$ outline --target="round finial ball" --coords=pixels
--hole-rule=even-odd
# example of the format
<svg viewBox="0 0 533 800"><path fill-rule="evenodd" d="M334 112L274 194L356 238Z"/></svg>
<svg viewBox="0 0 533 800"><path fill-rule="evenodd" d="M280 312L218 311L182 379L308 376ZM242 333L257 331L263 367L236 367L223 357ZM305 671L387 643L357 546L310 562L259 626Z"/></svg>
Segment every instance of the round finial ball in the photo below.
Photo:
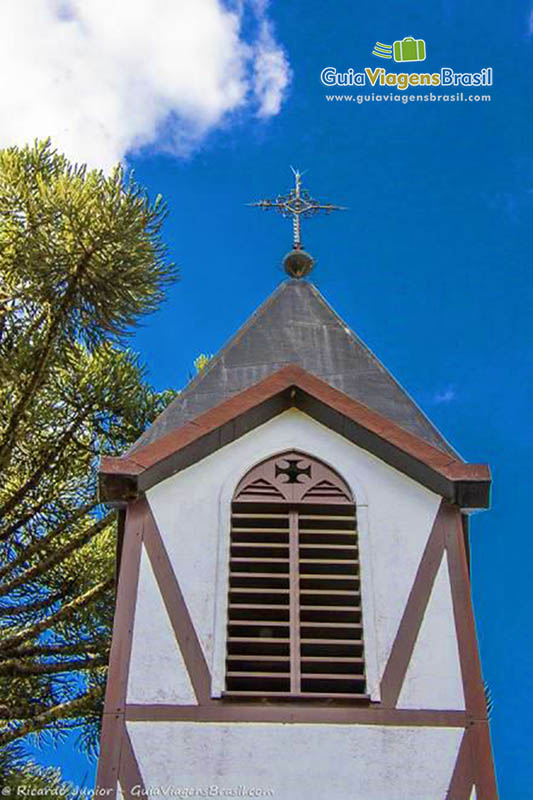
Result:
<svg viewBox="0 0 533 800"><path fill-rule="evenodd" d="M315 261L306 251L295 249L286 255L283 262L286 273L293 278L302 278L309 274L313 268Z"/></svg>

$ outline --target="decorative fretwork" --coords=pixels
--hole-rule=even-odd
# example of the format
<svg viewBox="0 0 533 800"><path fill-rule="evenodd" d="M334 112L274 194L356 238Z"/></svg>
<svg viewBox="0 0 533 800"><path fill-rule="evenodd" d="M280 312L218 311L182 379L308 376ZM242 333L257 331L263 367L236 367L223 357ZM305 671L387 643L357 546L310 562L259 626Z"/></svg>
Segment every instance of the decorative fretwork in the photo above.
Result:
<svg viewBox="0 0 533 800"><path fill-rule="evenodd" d="M301 502L307 497L313 497L320 502L329 503L346 503L353 504L350 489L338 474L321 462L297 451L289 451L263 462L251 470L239 484L235 493L235 501L246 499L250 501L263 502L267 495L279 498L288 503Z"/></svg>
<svg viewBox="0 0 533 800"><path fill-rule="evenodd" d="M300 476L306 476L311 478L311 465L304 467L302 465L303 459L294 459L286 458L288 467L281 466L276 462L275 469L275 474L276 478L280 476L286 475L287 479L286 483L300 483Z"/></svg>
<svg viewBox="0 0 533 800"><path fill-rule="evenodd" d="M321 212L329 214L333 211L346 210L342 207L331 203L319 201L311 197L310 193L301 186L302 173L298 170L291 168L295 179L295 186L285 195L278 195L275 200L266 199L250 203L247 205L258 207L264 210L274 209L284 217L291 218L293 225L293 249L302 250L301 229L301 218L309 218Z"/></svg>

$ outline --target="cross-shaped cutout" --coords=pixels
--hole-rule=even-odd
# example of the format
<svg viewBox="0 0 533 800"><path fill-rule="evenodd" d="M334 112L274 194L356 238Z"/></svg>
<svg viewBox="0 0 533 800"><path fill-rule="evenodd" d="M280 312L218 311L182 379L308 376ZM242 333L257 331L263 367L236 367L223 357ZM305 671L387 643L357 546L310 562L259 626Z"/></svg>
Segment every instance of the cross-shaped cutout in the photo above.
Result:
<svg viewBox="0 0 533 800"><path fill-rule="evenodd" d="M275 475L276 479L280 475L287 475L289 479L283 483L293 484L294 483L302 483L299 479L301 475L306 475L311 479L311 465L304 467L299 466L302 461L301 459L284 459L289 466L287 467L280 467L277 463L275 466Z"/></svg>

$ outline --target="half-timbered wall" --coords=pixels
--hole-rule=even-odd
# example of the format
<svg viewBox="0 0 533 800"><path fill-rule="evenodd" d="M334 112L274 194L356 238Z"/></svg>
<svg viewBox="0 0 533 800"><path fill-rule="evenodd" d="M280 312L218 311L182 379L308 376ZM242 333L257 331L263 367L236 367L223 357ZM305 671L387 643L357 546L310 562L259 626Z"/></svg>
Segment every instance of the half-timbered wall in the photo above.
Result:
<svg viewBox="0 0 533 800"><path fill-rule="evenodd" d="M331 464L350 486L357 505L368 688L374 701L380 697L379 684L417 569L440 503L439 497L300 412L288 411L209 457L148 491L149 502L213 676L213 696L219 696L224 686L225 635L230 533L231 501L238 482L253 466L269 456L293 447ZM465 707L458 683L455 708ZM439 707L435 696L433 708Z"/></svg>
<svg viewBox="0 0 533 800"><path fill-rule="evenodd" d="M376 800L468 800L476 786L478 800L494 800L487 722L471 727L471 720L484 720L485 713L458 510L445 505L437 495L299 411L289 410L148 491L146 499L132 504L128 512L102 748L109 748L99 774L100 783L119 775L125 797L140 780L144 787L260 787L282 800L319 797ZM263 460L293 448L330 465L345 481L356 504L367 691L372 702L363 708L348 705L227 703L224 697L231 503L242 476Z"/></svg>

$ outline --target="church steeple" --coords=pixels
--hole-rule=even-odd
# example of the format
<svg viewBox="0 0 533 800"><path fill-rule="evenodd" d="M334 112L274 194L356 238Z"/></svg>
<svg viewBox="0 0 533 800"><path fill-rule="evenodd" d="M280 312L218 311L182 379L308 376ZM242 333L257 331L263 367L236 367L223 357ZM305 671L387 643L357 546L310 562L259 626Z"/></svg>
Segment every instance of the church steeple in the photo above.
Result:
<svg viewBox="0 0 533 800"><path fill-rule="evenodd" d="M373 800L497 800L486 705L470 597L466 513L489 507L491 477L487 464L465 464L375 356L302 275L313 265L301 247L300 217L334 207L317 203L300 192L300 175L290 196L257 204L294 218L294 248L284 264L290 275L122 457L103 457L100 469L101 499L120 508L118 588L97 784L113 800L152 795L164 786L195 794L274 796L280 800L363 798Z"/></svg>

